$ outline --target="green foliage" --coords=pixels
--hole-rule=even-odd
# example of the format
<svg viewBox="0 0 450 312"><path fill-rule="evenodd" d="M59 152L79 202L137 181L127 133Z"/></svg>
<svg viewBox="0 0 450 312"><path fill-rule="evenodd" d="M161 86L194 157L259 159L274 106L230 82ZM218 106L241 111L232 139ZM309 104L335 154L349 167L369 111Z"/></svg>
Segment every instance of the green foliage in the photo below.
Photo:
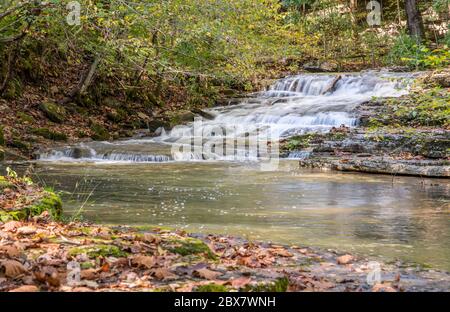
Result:
<svg viewBox="0 0 450 312"><path fill-rule="evenodd" d="M300 135L289 138L286 145L285 146L286 149L290 151L306 148L309 146L311 139L316 135L314 134L306 134L304 135Z"/></svg>
<svg viewBox="0 0 450 312"><path fill-rule="evenodd" d="M401 34L396 40L388 56L389 59L392 64L398 64L399 62L413 69L441 68L450 65L450 51L446 45L440 49L431 50L424 45L416 42L418 41L405 34Z"/></svg>
<svg viewBox="0 0 450 312"><path fill-rule="evenodd" d="M387 126L402 127L406 126L415 127L421 126L432 127L441 127L446 128L450 127L450 93L445 89L437 87L426 91L415 92L407 97L390 99L386 101L387 108L386 112L370 119L369 126L373 131L382 126Z"/></svg>
<svg viewBox="0 0 450 312"><path fill-rule="evenodd" d="M449 8L449 4L448 0L433 0L433 4L432 4L434 9L438 12L444 13L448 12Z"/></svg>
<svg viewBox="0 0 450 312"><path fill-rule="evenodd" d="M11 178L18 178L18 174L12 169L9 167L6 168L7 174L7 176Z"/></svg>
<svg viewBox="0 0 450 312"><path fill-rule="evenodd" d="M60 197L56 194L52 192L45 192L43 198L37 203L32 205L31 207L27 208L28 216L37 216L41 215L44 211L48 211L54 220L60 220L62 215L62 201Z"/></svg>
<svg viewBox="0 0 450 312"><path fill-rule="evenodd" d="M41 215L46 210L54 220L60 220L62 213L62 202L60 197L51 190L44 190L34 185L32 180L28 177L19 177L15 171L8 167L6 169L7 173L6 177L0 175L0 192L5 188L13 189L17 194L16 204L24 201L21 200L31 195L35 197L34 201L29 204L28 200L26 201L27 206L20 204L12 209L4 210L0 208L0 221L4 222L12 220L25 220L32 217ZM25 184L27 188L26 192L21 193Z"/></svg>

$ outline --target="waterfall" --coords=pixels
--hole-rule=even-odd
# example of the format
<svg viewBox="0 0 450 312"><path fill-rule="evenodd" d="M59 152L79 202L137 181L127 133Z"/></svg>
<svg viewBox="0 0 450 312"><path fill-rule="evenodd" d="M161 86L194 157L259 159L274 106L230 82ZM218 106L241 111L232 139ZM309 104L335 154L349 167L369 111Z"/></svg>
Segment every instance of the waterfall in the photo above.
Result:
<svg viewBox="0 0 450 312"><path fill-rule="evenodd" d="M288 77L279 80L267 89L258 93L256 97L244 99L235 105L212 108L206 111L215 117L211 120L203 120L188 124L178 126L169 131L160 131L160 136L150 139L139 139L109 143L86 143L80 146L74 146L41 154L39 159L49 161L84 161L107 162L154 162L200 160L258 160L261 156L259 149L261 145L269 145L279 138L313 132L328 132L331 128L340 126L355 127L359 123L354 112L357 106L375 97L397 97L408 93L409 86L414 77L410 74L399 74L370 71L356 74L307 74ZM224 153L222 148L217 150L218 146L227 144L235 149L229 153ZM269 143L261 143L260 137L269 138ZM247 141L244 145L238 147L238 141ZM205 156L205 145L208 151ZM299 157L305 157L302 153Z"/></svg>

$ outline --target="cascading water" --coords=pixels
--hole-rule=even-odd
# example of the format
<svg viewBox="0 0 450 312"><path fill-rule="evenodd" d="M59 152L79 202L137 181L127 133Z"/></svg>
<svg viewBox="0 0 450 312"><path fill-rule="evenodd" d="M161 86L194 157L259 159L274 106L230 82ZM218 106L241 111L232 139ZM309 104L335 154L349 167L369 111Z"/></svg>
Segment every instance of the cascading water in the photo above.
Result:
<svg viewBox="0 0 450 312"><path fill-rule="evenodd" d="M207 111L215 118L177 127L154 138L122 141L110 143L104 142L87 143L41 154L39 159L49 161L83 161L106 162L162 162L174 160L205 160L204 152L193 149L170 150L174 145L181 146L202 145L208 144L216 145L223 142L235 146L235 140L246 140L262 134L273 139L311 132L327 132L333 127L345 126L354 127L359 122L354 114L355 107L373 97L396 97L406 94L413 76L404 74L368 72L359 74L343 74L337 75L309 74L289 77L279 80L267 90L259 93L255 97L244 99L236 105L212 108ZM233 160L257 160L259 155L256 149L241 149L237 147L231 156L212 152L207 159Z"/></svg>

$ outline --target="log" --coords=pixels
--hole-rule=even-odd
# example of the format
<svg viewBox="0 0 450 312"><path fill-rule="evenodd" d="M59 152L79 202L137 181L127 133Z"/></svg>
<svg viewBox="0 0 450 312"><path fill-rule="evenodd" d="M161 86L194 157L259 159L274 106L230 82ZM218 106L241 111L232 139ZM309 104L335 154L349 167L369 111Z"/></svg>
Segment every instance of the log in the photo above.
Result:
<svg viewBox="0 0 450 312"><path fill-rule="evenodd" d="M322 95L326 95L325 94L334 92L336 88L337 83L342 79L342 75L338 75L330 84L327 89L323 92L322 91Z"/></svg>

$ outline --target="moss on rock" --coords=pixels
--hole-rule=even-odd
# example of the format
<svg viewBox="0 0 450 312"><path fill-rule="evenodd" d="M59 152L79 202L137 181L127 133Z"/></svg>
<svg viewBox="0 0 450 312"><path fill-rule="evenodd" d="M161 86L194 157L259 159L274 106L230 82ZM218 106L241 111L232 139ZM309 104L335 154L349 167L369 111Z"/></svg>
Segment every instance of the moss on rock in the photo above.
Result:
<svg viewBox="0 0 450 312"><path fill-rule="evenodd" d="M50 140L57 141L66 141L67 139L67 135L64 134L64 133L53 131L47 128L37 128L32 130L32 133L43 137Z"/></svg>
<svg viewBox="0 0 450 312"><path fill-rule="evenodd" d="M311 141L315 134L306 134L304 135L300 135L294 136L288 139L288 140L284 147L288 150L291 151L305 148L309 147Z"/></svg>
<svg viewBox="0 0 450 312"><path fill-rule="evenodd" d="M22 122L27 123L32 123L36 120L33 118L34 117L23 112L18 112L17 114L18 120L19 118Z"/></svg>
<svg viewBox="0 0 450 312"><path fill-rule="evenodd" d="M0 176L0 195L5 189L9 189L9 192L16 192L17 197L12 208L10 207L5 208L0 204L0 220L4 222L12 220L26 220L35 216L40 216L45 210L49 213L53 220L60 220L62 213L62 202L59 196L51 190L44 190L41 188L34 185L29 178L8 177ZM30 198L32 198L30 204L26 205L22 203L30 203ZM23 190L27 190L24 193Z"/></svg>
<svg viewBox="0 0 450 312"><path fill-rule="evenodd" d="M41 200L31 206L27 208L29 217L37 216L41 214L45 211L48 211L54 220L60 220L62 215L62 200L58 195L53 192L49 191L45 191L44 195Z"/></svg>
<svg viewBox="0 0 450 312"><path fill-rule="evenodd" d="M92 123L90 127L91 131L93 132L92 139L98 141L105 141L110 139L110 135L107 129L101 125L97 123Z"/></svg>
<svg viewBox="0 0 450 312"><path fill-rule="evenodd" d="M50 192L45 192L44 196L40 200L28 207L18 210L4 210L0 209L0 221L5 222L13 220L17 221L22 220L26 220L35 216L41 215L44 211L48 211L51 216L53 220L60 220L62 213L62 202L59 196L54 193Z"/></svg>
<svg viewBox="0 0 450 312"><path fill-rule="evenodd" d="M179 254L183 256L200 254L204 254L207 258L212 259L216 259L215 255L207 245L202 241L198 239L192 238L185 238L187 239L174 241L175 245L174 247L170 247L169 250L172 252Z"/></svg>
<svg viewBox="0 0 450 312"><path fill-rule="evenodd" d="M49 120L58 123L63 123L66 118L66 110L61 106L54 103L46 102L48 103L44 103L40 104L39 108Z"/></svg>
<svg viewBox="0 0 450 312"><path fill-rule="evenodd" d="M16 137L15 137L9 142L9 146L16 148L25 152L28 152L30 149L31 148L29 143L25 142L20 139Z"/></svg>

